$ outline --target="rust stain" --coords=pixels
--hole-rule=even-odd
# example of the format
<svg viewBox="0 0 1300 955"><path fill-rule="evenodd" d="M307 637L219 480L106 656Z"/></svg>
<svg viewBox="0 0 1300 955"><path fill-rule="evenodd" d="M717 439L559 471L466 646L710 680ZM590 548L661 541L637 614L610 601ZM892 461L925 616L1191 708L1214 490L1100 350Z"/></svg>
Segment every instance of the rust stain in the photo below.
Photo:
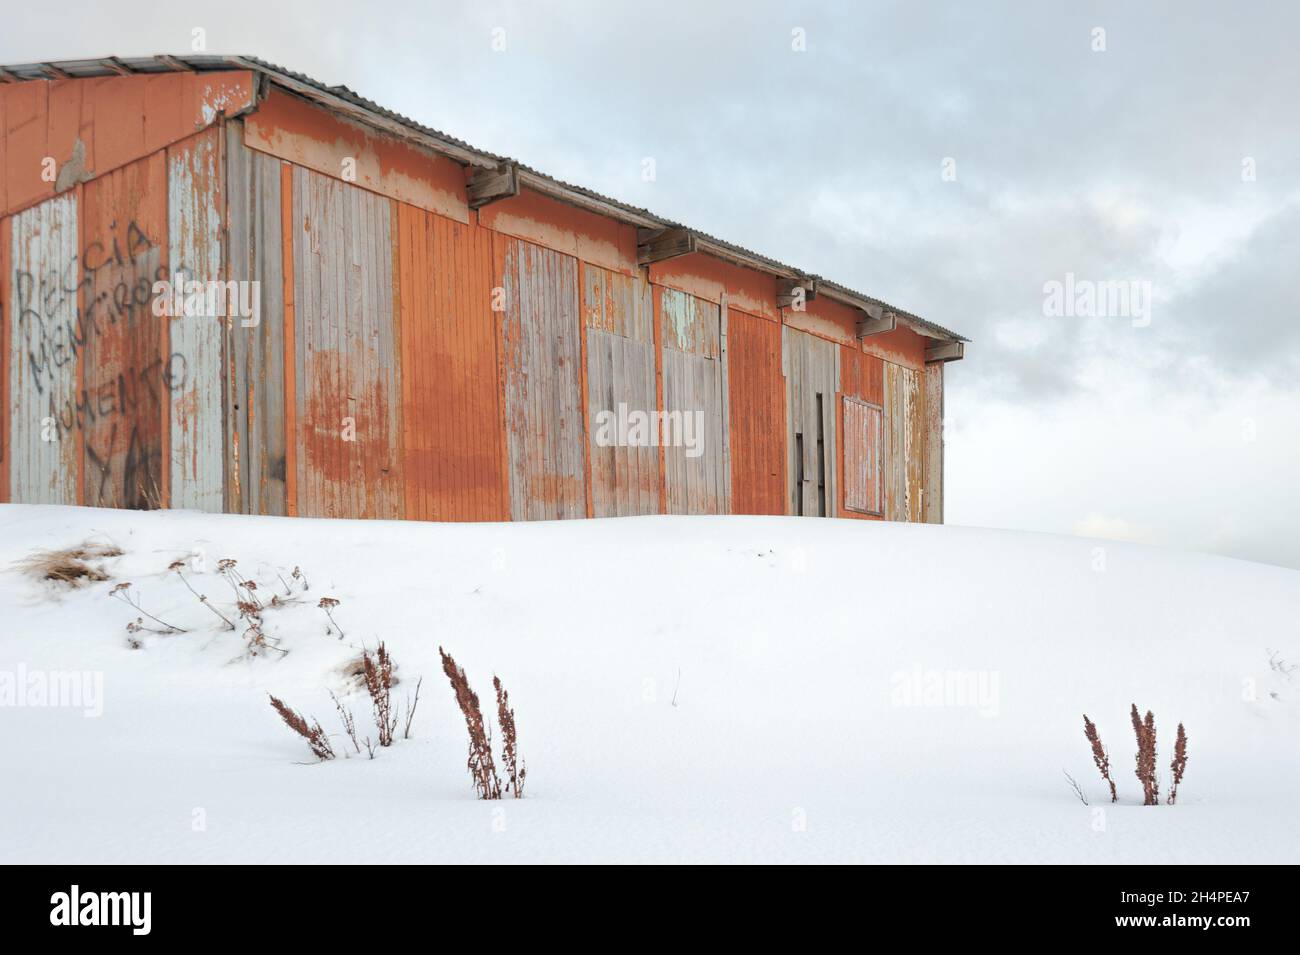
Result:
<svg viewBox="0 0 1300 955"><path fill-rule="evenodd" d="M762 317L779 320L779 312L776 307L776 281L774 277L728 263L703 253L697 252L649 265L650 281L654 284L681 291L719 305L725 295L729 306Z"/></svg>
<svg viewBox="0 0 1300 955"><path fill-rule="evenodd" d="M294 95L273 88L266 100L244 120L245 145L399 201L406 202L466 224L469 220L463 169L454 161L332 113Z"/></svg>
<svg viewBox="0 0 1300 955"><path fill-rule="evenodd" d="M732 513L782 515L786 510L785 384L782 373L781 326L776 322L747 313L729 305L727 346L730 423L732 502Z"/></svg>
<svg viewBox="0 0 1300 955"><path fill-rule="evenodd" d="M99 177L150 155L254 104L253 77L250 71L223 71L203 74L172 73L59 80L36 80L0 85L0 166L5 171L0 183L0 214L14 213L88 177L87 169ZM53 179L43 179L45 157L54 157L60 164ZM65 173L66 165L82 167Z"/></svg>
<svg viewBox="0 0 1300 955"><path fill-rule="evenodd" d="M636 231L634 227L558 201L524 188L519 195L492 203L478 210L479 224L483 227L561 252L593 265L630 275L636 272Z"/></svg>

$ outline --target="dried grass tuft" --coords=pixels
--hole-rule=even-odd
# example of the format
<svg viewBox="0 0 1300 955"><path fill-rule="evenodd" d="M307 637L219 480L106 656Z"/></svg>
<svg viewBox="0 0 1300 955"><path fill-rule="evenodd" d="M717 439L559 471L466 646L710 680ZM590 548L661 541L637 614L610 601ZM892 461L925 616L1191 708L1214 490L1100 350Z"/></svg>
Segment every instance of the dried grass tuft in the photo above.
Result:
<svg viewBox="0 0 1300 955"><path fill-rule="evenodd" d="M121 556L123 551L116 546L87 541L76 547L36 551L26 558L18 562L19 569L38 579L75 586L88 582L101 582L109 579L108 573L100 566L95 566L91 562Z"/></svg>

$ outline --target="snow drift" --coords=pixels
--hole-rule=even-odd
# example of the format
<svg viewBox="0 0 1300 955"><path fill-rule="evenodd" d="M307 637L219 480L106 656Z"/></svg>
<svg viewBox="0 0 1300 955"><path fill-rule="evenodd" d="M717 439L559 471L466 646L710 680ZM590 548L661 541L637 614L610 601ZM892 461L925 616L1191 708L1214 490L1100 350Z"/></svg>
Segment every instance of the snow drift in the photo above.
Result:
<svg viewBox="0 0 1300 955"><path fill-rule="evenodd" d="M499 525L327 521L9 505L0 508L0 669L12 691L0 711L0 862L815 861L908 862L1294 862L1300 854L1300 692L1286 665L1300 659L1300 572L1120 543L951 527L783 518L648 518ZM526 798L476 801L466 769L466 728L440 665L439 644L455 656L486 703L496 673L509 690L529 779ZM395 700L425 679L411 740L345 760L331 689L355 709L359 729L373 731L364 692L345 670L382 638L398 664ZM190 583L227 611L234 599L215 568L226 557L272 593L298 564L311 590L265 616L265 631L289 653L247 657L242 639L202 606L167 566L184 558ZM1176 806L1142 807L1129 704L1155 711L1164 781L1178 721L1187 726L1189 763ZM38 579L18 564L35 550L89 542L123 552L97 560L106 578L72 585ZM268 705L269 692L326 726L341 758L318 764ZM41 706L28 681L74 671L101 681L97 705ZM107 594L124 580L145 608L188 632L126 634L134 614ZM1083 735L1082 713L1097 721L1121 795L1113 807ZM332 596L342 640L315 603ZM1080 782L1089 807L1072 794L1063 770Z"/></svg>

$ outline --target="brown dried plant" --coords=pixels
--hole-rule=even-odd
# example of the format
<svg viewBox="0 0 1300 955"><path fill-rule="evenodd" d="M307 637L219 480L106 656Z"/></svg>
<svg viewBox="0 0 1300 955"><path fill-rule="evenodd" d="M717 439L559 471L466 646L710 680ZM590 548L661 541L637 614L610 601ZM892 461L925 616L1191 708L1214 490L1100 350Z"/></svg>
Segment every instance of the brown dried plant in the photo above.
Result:
<svg viewBox="0 0 1300 955"><path fill-rule="evenodd" d="M1116 786L1109 772L1109 757L1100 739L1095 725L1084 713L1083 718L1086 737L1090 745L1095 764L1109 787L1113 803L1117 802L1117 793Z"/></svg>
<svg viewBox="0 0 1300 955"><path fill-rule="evenodd" d="M1133 703L1130 716L1137 742L1136 766L1135 773L1143 788L1144 805L1158 805L1158 784L1156 780L1156 738L1153 713L1148 711L1144 720L1139 714L1137 707Z"/></svg>
<svg viewBox="0 0 1300 955"><path fill-rule="evenodd" d="M509 703L508 694L498 677L494 675L493 682L496 693L498 709L498 719L502 732L502 759L507 777L506 790L512 792L515 798L521 798L527 769L518 758L517 733L514 712Z"/></svg>
<svg viewBox="0 0 1300 955"><path fill-rule="evenodd" d="M332 616L331 610L339 605L340 601L334 598L328 597L322 597L318 603L318 607L324 611L331 624L338 630L338 636L340 640L344 638L344 631L339 626ZM332 633L331 629L327 626L327 634Z"/></svg>
<svg viewBox="0 0 1300 955"><path fill-rule="evenodd" d="M368 652L363 652L363 660L365 684L373 705L375 721L379 732L379 745L385 747L392 745L397 722L397 718L391 714L391 688L393 680L393 662L385 647L384 642L380 642L374 657Z"/></svg>
<svg viewBox="0 0 1300 955"><path fill-rule="evenodd" d="M314 755L321 761L335 758L335 754L323 729L317 720L309 724L305 718L273 695L269 695L271 704L289 728L305 739Z"/></svg>
<svg viewBox="0 0 1300 955"><path fill-rule="evenodd" d="M176 560L171 563L168 569L174 571L183 583L200 602L204 606L221 619L228 629L235 630L236 626L210 602L206 595L198 593L182 572L185 566L185 560Z"/></svg>
<svg viewBox="0 0 1300 955"><path fill-rule="evenodd" d="M1172 782L1167 802L1171 805L1176 803L1177 790L1185 772L1187 760L1186 747L1187 741L1183 723L1178 723L1176 738L1173 757L1171 765Z"/></svg>
<svg viewBox="0 0 1300 955"><path fill-rule="evenodd" d="M145 627L141 618L137 618L134 624L128 624L128 631L135 633L144 630L165 634L172 634L188 632L182 628L177 627L144 610L138 598L133 598L130 593L131 584L127 582L118 583L110 592L109 596L117 599L121 602L125 603L140 614L151 619L162 626L162 630Z"/></svg>
<svg viewBox="0 0 1300 955"><path fill-rule="evenodd" d="M354 716L350 708L344 706L334 693L330 691L331 698L335 705L347 735L357 753L360 754L360 745L357 739Z"/></svg>
<svg viewBox="0 0 1300 955"><path fill-rule="evenodd" d="M458 703L466 722L469 738L467 767L470 773L474 787L480 798L488 800L501 798L501 784L495 769L490 742L490 735L483 719L477 695L471 689L464 671L440 645L439 649L444 671L452 686Z"/></svg>

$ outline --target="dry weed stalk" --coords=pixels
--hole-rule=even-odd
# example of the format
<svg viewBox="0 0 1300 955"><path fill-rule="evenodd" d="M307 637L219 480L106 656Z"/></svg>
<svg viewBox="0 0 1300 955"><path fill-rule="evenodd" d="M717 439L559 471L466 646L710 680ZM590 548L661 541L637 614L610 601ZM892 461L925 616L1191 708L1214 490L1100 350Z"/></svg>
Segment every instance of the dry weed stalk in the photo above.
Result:
<svg viewBox="0 0 1300 955"><path fill-rule="evenodd" d="M476 791L482 799L501 799L501 784L496 772L491 750L489 733L483 719L477 695L470 688L464 671L444 649L439 647L444 672L449 679L466 722L469 738L467 767L470 773Z"/></svg>
<svg viewBox="0 0 1300 955"><path fill-rule="evenodd" d="M1094 723L1084 714L1085 735L1090 745L1095 764L1109 787L1113 803L1117 803L1117 793L1116 786L1109 772L1109 757L1099 738L1098 732Z"/></svg>
<svg viewBox="0 0 1300 955"><path fill-rule="evenodd" d="M291 573L291 578L302 583L302 587L304 592L310 589L305 575L301 572L299 567L296 565Z"/></svg>
<svg viewBox="0 0 1300 955"><path fill-rule="evenodd" d="M1168 804L1172 805L1176 803L1177 789L1184 775L1187 761L1186 747L1187 741L1183 724L1179 723L1177 729L1174 756L1171 763L1172 782L1168 799Z"/></svg>
<svg viewBox="0 0 1300 955"><path fill-rule="evenodd" d="M182 572L185 565L184 560L176 560L169 566L169 570L173 570L185 585L203 605L220 618L229 630L235 630L236 626L210 603L207 596L196 591Z"/></svg>
<svg viewBox="0 0 1300 955"><path fill-rule="evenodd" d="M406 704L403 739L409 739L413 717L418 706L420 690L422 683L422 675L417 681L413 700L408 695Z"/></svg>
<svg viewBox="0 0 1300 955"><path fill-rule="evenodd" d="M355 751L360 754L360 746L357 739L356 733L354 716L350 709L344 706L334 693L330 691L331 698L334 703L342 721L346 734L354 747Z"/></svg>
<svg viewBox="0 0 1300 955"><path fill-rule="evenodd" d="M318 603L318 607L324 611L331 624L338 630L338 635L341 641L344 637L344 631L339 626L332 616L331 610L339 605L340 601L334 598L328 597L322 597ZM332 633L331 629L327 626L327 634Z"/></svg>
<svg viewBox="0 0 1300 955"><path fill-rule="evenodd" d="M375 721L379 732L379 745L386 747L392 745L397 722L396 717L391 715L391 693L393 666L392 660L385 647L384 643L380 641L374 658L366 651L363 655L364 672L366 687L373 704Z"/></svg>
<svg viewBox="0 0 1300 955"><path fill-rule="evenodd" d="M502 758L507 778L506 791L511 791L516 798L521 798L527 769L518 758L517 735L514 712L509 703L508 694L498 677L494 675L493 682L496 693L498 708L498 719L502 732Z"/></svg>
<svg viewBox="0 0 1300 955"><path fill-rule="evenodd" d="M1063 769L1062 771L1076 797L1081 801L1084 806L1090 806L1089 802L1077 781L1069 773Z"/></svg>
<svg viewBox="0 0 1300 955"><path fill-rule="evenodd" d="M323 729L317 720L308 725L307 720L282 701L270 694L271 704L291 730L306 740L314 755L321 761L335 758L335 754Z"/></svg>
<svg viewBox="0 0 1300 955"><path fill-rule="evenodd" d="M153 630L144 626L142 618L137 618L136 622L127 624L128 631L133 633L145 630L165 634L171 634L188 632L181 628L177 627L144 610L137 598L132 598L129 592L130 582L121 582L110 591L109 597L114 597L131 607L140 614L153 620L162 626L164 630Z"/></svg>

